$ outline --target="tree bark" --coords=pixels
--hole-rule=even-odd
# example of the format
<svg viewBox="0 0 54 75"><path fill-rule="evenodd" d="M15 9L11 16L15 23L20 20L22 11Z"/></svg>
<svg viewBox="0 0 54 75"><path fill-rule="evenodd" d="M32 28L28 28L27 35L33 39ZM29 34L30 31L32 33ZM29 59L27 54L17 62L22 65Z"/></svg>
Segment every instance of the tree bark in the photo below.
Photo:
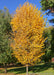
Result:
<svg viewBox="0 0 54 75"><path fill-rule="evenodd" d="M7 64L5 62L4 67L5 69L5 73L7 73Z"/></svg>
<svg viewBox="0 0 54 75"><path fill-rule="evenodd" d="M28 75L28 65L26 65L26 75Z"/></svg>

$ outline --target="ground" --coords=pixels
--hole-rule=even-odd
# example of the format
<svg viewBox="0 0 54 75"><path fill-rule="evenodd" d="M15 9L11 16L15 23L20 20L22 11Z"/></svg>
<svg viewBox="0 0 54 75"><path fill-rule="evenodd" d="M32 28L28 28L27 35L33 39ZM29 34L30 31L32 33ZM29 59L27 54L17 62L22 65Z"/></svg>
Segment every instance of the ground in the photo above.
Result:
<svg viewBox="0 0 54 75"><path fill-rule="evenodd" d="M47 64L41 63L43 64L38 64L35 66L29 66L29 74L33 75L31 74L33 73L34 74L35 72L35 75L54 75L54 68L53 70L54 63L45 63ZM4 69L0 69L0 75L26 75L26 67L10 67L12 68L7 68L7 72L9 73L5 74L3 73L4 71Z"/></svg>

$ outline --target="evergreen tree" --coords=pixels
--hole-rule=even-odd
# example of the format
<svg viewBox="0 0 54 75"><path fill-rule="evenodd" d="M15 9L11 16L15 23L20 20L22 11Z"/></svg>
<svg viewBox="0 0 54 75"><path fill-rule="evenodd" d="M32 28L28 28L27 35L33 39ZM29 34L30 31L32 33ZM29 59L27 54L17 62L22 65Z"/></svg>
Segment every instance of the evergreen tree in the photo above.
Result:
<svg viewBox="0 0 54 75"><path fill-rule="evenodd" d="M40 1L42 8L43 11L50 10L45 14L50 15L51 12L52 16L54 16L54 0L41 0L41 3ZM49 20L49 22L54 23L54 19L50 19L52 20Z"/></svg>
<svg viewBox="0 0 54 75"><path fill-rule="evenodd" d="M45 54L43 57L43 60L46 62L51 62L51 58L54 57L54 28L51 26L47 28L44 30L44 37L46 38L47 36L47 40L45 42L45 51L46 49Z"/></svg>
<svg viewBox="0 0 54 75"><path fill-rule="evenodd" d="M10 24L11 16L7 8L3 9L5 10L0 10L0 63L2 63L3 64L5 68L5 72L7 72L7 63L15 62L15 61L14 57L15 58L12 54L12 51L10 45L10 36L11 28ZM14 60L13 60L13 59L14 59Z"/></svg>
<svg viewBox="0 0 54 75"><path fill-rule="evenodd" d="M53 14L54 10L54 0L41 0L42 10L46 10L50 9L50 10Z"/></svg>

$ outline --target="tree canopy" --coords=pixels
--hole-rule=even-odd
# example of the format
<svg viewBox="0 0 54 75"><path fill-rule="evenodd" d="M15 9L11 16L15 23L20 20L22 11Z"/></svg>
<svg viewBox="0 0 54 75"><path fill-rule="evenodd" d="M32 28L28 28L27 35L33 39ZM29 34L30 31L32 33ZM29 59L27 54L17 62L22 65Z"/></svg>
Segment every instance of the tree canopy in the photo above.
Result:
<svg viewBox="0 0 54 75"><path fill-rule="evenodd" d="M0 27L2 28L2 32L6 33L7 34L8 32L8 35L11 30L10 22L11 18L11 16L8 9L5 7L4 6L4 10L0 10Z"/></svg>
<svg viewBox="0 0 54 75"><path fill-rule="evenodd" d="M0 10L0 64L1 62L4 66L5 65L6 68L6 64L9 63L14 62L13 58L14 60L14 57L12 54L12 51L10 45L10 36L9 36L11 31L10 20L11 20L11 16L7 8L3 9L5 10Z"/></svg>
<svg viewBox="0 0 54 75"><path fill-rule="evenodd" d="M54 57L54 28L52 26L45 28L44 33L44 35L45 39L47 36L47 40L45 42L45 51L46 49L45 54L43 57L44 61L47 62L51 61L52 57Z"/></svg>
<svg viewBox="0 0 54 75"><path fill-rule="evenodd" d="M32 63L37 62L37 59L38 61L40 57L44 54L44 50L42 49L44 46L44 41L45 41L43 37L42 36L44 30L45 24L42 13L41 12L41 11L36 8L36 5L35 8L32 4L26 3L21 7L16 9L16 12L13 17L11 21L11 24L13 25L11 25L13 33L12 32L13 35L12 40L13 38L13 43L11 45L14 50L13 49L13 54L14 52L15 56L18 60L20 62L25 65L28 64L26 65L30 64L34 64Z"/></svg>
<svg viewBox="0 0 54 75"><path fill-rule="evenodd" d="M54 12L54 0L41 0L42 10L46 10L50 9L53 14Z"/></svg>

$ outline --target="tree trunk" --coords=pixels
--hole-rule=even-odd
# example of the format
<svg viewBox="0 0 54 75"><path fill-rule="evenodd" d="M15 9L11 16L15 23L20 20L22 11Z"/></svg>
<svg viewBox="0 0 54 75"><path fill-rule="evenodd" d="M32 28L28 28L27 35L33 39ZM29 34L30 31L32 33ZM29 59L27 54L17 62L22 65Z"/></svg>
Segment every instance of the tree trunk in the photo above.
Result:
<svg viewBox="0 0 54 75"><path fill-rule="evenodd" d="M28 65L26 65L26 75L28 75Z"/></svg>
<svg viewBox="0 0 54 75"><path fill-rule="evenodd" d="M5 73L7 73L7 64L5 62L4 67L5 69Z"/></svg>

